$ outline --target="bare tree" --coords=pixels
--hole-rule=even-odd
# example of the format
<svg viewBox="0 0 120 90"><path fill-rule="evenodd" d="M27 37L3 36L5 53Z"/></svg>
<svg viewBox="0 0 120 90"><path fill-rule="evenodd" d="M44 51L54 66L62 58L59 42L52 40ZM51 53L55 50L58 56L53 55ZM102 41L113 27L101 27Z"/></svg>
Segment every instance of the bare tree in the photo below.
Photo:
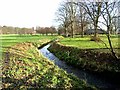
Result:
<svg viewBox="0 0 120 90"><path fill-rule="evenodd" d="M76 9L76 5L74 4L74 0L71 0L68 2L69 6L70 18L71 26L70 24L71 28L71 35L73 39L74 36L75 24L75 19Z"/></svg>
<svg viewBox="0 0 120 90"><path fill-rule="evenodd" d="M68 36L68 31L69 28L72 30L70 31L69 32L71 32L71 36L73 37L74 36L75 24L76 10L77 6L74 4L74 0L67 0L67 1L62 3L57 12L57 19L56 20L60 22L64 28L65 30L65 36Z"/></svg>
<svg viewBox="0 0 120 90"><path fill-rule="evenodd" d="M117 30L119 29L118 24L118 16L116 16L118 15L114 16L112 21L113 25L113 29L115 30L111 31L114 33L112 34L117 34Z"/></svg>
<svg viewBox="0 0 120 90"><path fill-rule="evenodd" d="M103 17L104 21L105 22L101 22L107 27L106 37L107 36L110 48L112 55L116 58L114 59L118 59L118 57L117 57L112 45L112 43L110 37L110 33L113 29L113 26L112 21L114 16L113 12L115 8L116 4L116 2L104 2L103 7L102 13L101 13Z"/></svg>
<svg viewBox="0 0 120 90"><path fill-rule="evenodd" d="M81 31L81 37L84 37L84 27L87 26L88 23L87 18L88 18L87 14L85 10L82 6L81 4L83 4L79 2L78 5L79 8L78 9L79 22L80 23Z"/></svg>
<svg viewBox="0 0 120 90"><path fill-rule="evenodd" d="M97 31L98 27L98 24L99 18L101 14L102 2L90 2L86 1L88 2L80 2L82 7L83 7L88 14L91 19L93 23L95 32L94 35L95 40L96 42L98 35L97 37L98 33Z"/></svg>
<svg viewBox="0 0 120 90"><path fill-rule="evenodd" d="M57 29L58 31L58 35L62 35L64 32L64 27L61 25L59 25Z"/></svg>
<svg viewBox="0 0 120 90"><path fill-rule="evenodd" d="M69 23L70 25L69 21L68 12L68 7L67 3L63 2L58 9L56 13L57 15L57 19L56 19L64 28L64 35L67 36L68 32L67 34Z"/></svg>
<svg viewBox="0 0 120 90"><path fill-rule="evenodd" d="M51 34L52 35L57 32L55 27L53 26L51 26L49 31Z"/></svg>

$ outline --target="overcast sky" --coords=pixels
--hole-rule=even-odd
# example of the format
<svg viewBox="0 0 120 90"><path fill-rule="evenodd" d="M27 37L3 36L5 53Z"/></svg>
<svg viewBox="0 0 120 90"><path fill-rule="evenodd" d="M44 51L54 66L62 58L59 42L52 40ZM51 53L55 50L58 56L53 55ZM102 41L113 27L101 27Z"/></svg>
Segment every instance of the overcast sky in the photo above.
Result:
<svg viewBox="0 0 120 90"><path fill-rule="evenodd" d="M0 0L0 25L16 26L21 27L28 27L43 26L43 27L46 26L50 26L55 25L55 20L54 22L55 17L55 13L59 5L59 3L63 0Z"/></svg>

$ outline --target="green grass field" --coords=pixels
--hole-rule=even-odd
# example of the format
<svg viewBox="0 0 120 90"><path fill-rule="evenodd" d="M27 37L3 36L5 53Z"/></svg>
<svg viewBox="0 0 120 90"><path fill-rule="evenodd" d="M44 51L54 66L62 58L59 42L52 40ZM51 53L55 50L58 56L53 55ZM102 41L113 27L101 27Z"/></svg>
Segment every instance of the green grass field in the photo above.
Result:
<svg viewBox="0 0 120 90"><path fill-rule="evenodd" d="M54 39L58 36L50 36L32 35L34 36L28 35L21 35L23 36L17 35L4 35L1 37L2 43L2 47L5 48L3 53L2 56L2 60L0 64L0 67L2 64L2 72L3 88L6 89L18 89L22 90L22 89L26 90L32 88L39 88L37 89L44 88L42 89L47 88L69 88L67 89L74 88L87 88L87 87L91 88L91 86L87 85L84 81L79 79L72 75L68 74L63 70L57 67L54 63L49 61L48 59L44 58L42 54L38 52L36 45L37 44L41 45L48 42L49 41ZM6 47L10 47L11 48L6 48Z"/></svg>
<svg viewBox="0 0 120 90"><path fill-rule="evenodd" d="M56 37L57 36L50 36L36 35L1 35L0 40L3 48L6 47L7 47L17 44L15 43L26 42L26 41L29 42L36 42L37 40L46 39L52 39Z"/></svg>
<svg viewBox="0 0 120 90"><path fill-rule="evenodd" d="M65 38L60 41L60 43L65 45L78 47L81 48L106 48L105 44L104 43L108 44L107 45L108 48L109 46L108 41L106 36L102 35L103 36L100 36L103 42L98 42L90 41L90 36L85 36L85 38L78 38L80 37L74 38ZM51 36L35 35L1 35L0 39L2 47L2 48L11 46L17 44L15 43L26 42L24 41L31 42L36 42L37 40L44 39L52 39L58 37L56 36ZM114 34L112 37L111 35L111 40L114 48L118 48L119 39L117 35L115 36Z"/></svg>
<svg viewBox="0 0 120 90"><path fill-rule="evenodd" d="M1 64L3 65L5 64L3 72L3 80L5 80L5 83L3 84L5 88L25 88L34 87L36 84L36 87L40 87L38 86L41 85L41 87L64 87L62 88L69 87L67 88L74 87L82 87L84 88L89 87L82 81L77 79L77 78L67 74L67 73L57 67L52 63L41 55L41 54L39 55L36 49L35 45L39 46L45 43L58 37L59 36L52 36L34 35L1 35L0 39L1 43L2 50L4 50L0 52L3 52L2 58L3 60ZM97 42L90 41L90 37L88 36L84 37L86 38L64 38L60 40L60 43L70 46L82 48L105 48L104 44L101 42ZM116 36L112 36L112 41L114 48L117 48L118 46L118 37ZM108 45L107 39L105 36L101 36L102 40ZM29 42L27 43L21 43L23 42ZM7 61L9 63L6 63L6 59ZM12 48L7 48L7 47L11 47ZM61 37L59 37L59 38L63 38ZM19 83L21 84L18 84Z"/></svg>
<svg viewBox="0 0 120 90"><path fill-rule="evenodd" d="M61 44L69 46L78 47L82 49L86 49L87 47L87 49L92 48L106 48L105 44L103 43L107 43L106 44L109 49L109 44L106 36L102 35L100 37L102 41L98 42L90 41L90 36L86 36L83 38L77 38L79 37L75 38L65 38L60 41ZM120 36L119 39L117 35L116 36L114 35L112 36L111 37L112 44L114 48L118 48L119 44L118 46Z"/></svg>

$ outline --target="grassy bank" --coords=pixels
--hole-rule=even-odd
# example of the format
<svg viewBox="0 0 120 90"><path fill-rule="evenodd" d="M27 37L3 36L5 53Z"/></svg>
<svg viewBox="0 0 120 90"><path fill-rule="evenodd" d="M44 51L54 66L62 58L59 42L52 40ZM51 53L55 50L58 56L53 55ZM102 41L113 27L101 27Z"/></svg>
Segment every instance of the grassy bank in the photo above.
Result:
<svg viewBox="0 0 120 90"><path fill-rule="evenodd" d="M38 89L43 88L60 88L64 89L75 88L84 88L82 89L90 88L94 89L93 88L85 83L85 82L79 79L72 75L67 74L64 70L61 69L54 65L55 64L51 62L47 59L42 56L39 52L36 47L45 43L51 40L49 37L46 37L46 39L41 37L41 39L40 38L36 37L36 41L38 39L40 39L37 43L36 43L34 39L30 43L30 41L19 43L20 39L16 38L17 44L11 44L7 45L5 42L5 47L6 47L10 46L4 50L2 60L2 67L3 65L2 71L3 75L2 76L3 84L3 88L5 88L10 89L8 88L17 89L23 89L38 88ZM18 37L24 39L23 41L26 39L22 37ZM30 40L30 39L31 38L27 39ZM10 37L9 38L10 40ZM52 38L53 40L53 37Z"/></svg>
<svg viewBox="0 0 120 90"><path fill-rule="evenodd" d="M113 72L120 72L120 61L116 61L113 56L109 53L103 52L99 52L99 49L95 50L97 49L82 49L75 47L66 46L62 44L58 43L53 43L49 49L52 52L61 60L63 60L67 62L69 64L75 66L79 68L81 68L92 71L99 72L104 72L108 71Z"/></svg>
<svg viewBox="0 0 120 90"><path fill-rule="evenodd" d="M53 43L49 48L50 51L57 57L61 60L65 61L68 65L73 66L79 69L82 69L86 71L96 75L103 78L104 79L114 84L119 86L120 84L120 77L119 79L120 73L120 60L116 60L109 52L106 52L106 50L102 49L103 50L99 49L81 49L76 47L66 46L60 43Z"/></svg>

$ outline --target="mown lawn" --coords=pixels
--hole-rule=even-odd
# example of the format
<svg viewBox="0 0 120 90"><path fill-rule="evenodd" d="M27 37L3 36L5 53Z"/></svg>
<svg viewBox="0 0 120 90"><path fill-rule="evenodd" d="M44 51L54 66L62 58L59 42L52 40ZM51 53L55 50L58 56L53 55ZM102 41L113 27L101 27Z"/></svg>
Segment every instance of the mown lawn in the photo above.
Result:
<svg viewBox="0 0 120 90"><path fill-rule="evenodd" d="M90 36L86 36L83 38L78 37L80 38L76 37L78 38L65 38L60 41L61 44L69 46L78 47L82 49L86 49L95 48L93 49L98 48L106 48L105 44L103 43L107 43L106 44L109 49L109 44L106 36L105 35L101 35L100 37L102 41L98 42L90 41ZM112 35L111 38L112 44L114 48L118 48L119 44L118 46L119 42L120 37L119 37L116 35Z"/></svg>
<svg viewBox="0 0 120 90"><path fill-rule="evenodd" d="M25 42L25 41L30 42L37 42L37 40L44 39L52 39L58 36L52 36L48 35L50 36L36 35L13 35L9 34L11 35L1 35L0 37L0 41L2 45L2 48L8 47L16 44L16 43Z"/></svg>

